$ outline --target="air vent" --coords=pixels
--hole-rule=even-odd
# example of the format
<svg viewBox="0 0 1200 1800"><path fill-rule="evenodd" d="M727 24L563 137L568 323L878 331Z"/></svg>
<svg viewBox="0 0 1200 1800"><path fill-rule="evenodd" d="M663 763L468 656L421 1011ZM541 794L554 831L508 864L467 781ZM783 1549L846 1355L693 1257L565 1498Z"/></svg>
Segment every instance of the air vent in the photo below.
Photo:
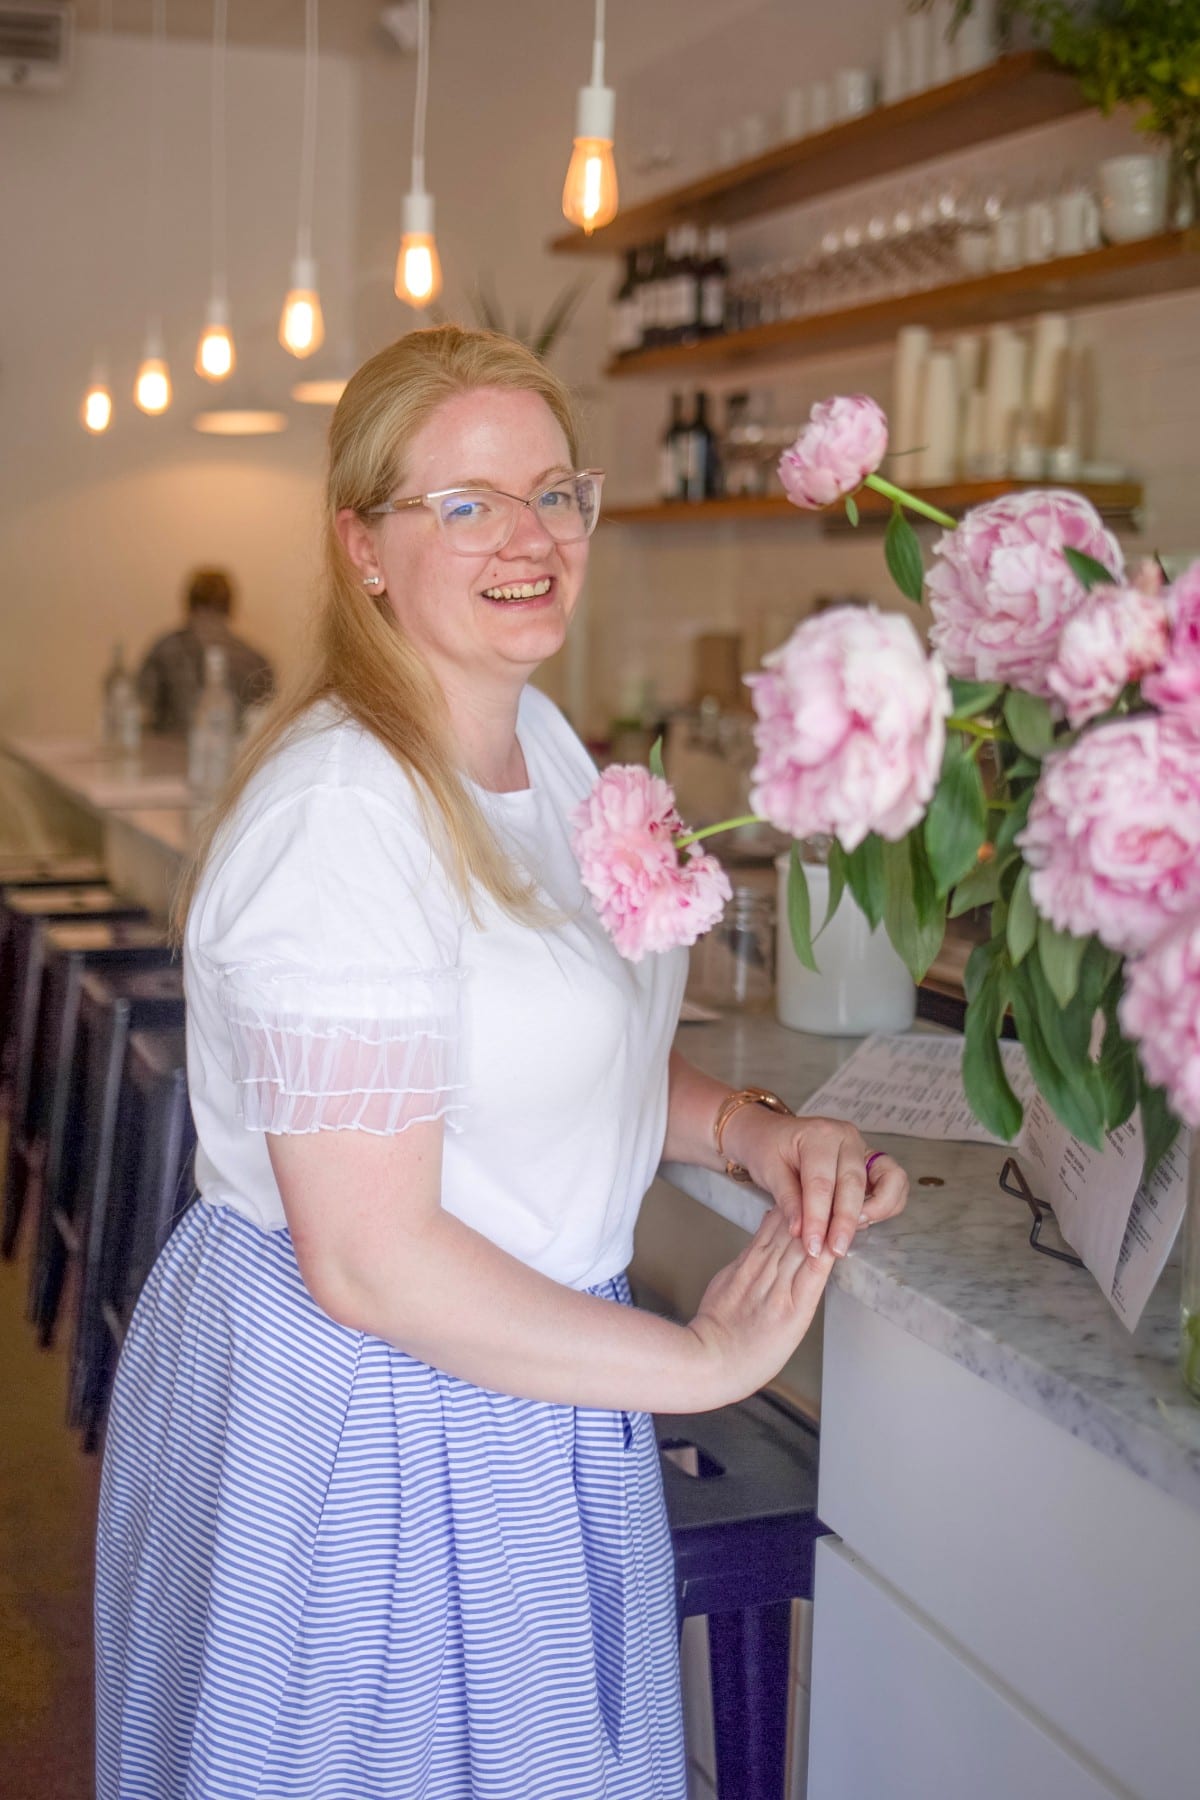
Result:
<svg viewBox="0 0 1200 1800"><path fill-rule="evenodd" d="M0 89L23 89L34 92L58 90L65 84L69 64L74 8L68 4L36 4L16 5L0 3Z"/></svg>

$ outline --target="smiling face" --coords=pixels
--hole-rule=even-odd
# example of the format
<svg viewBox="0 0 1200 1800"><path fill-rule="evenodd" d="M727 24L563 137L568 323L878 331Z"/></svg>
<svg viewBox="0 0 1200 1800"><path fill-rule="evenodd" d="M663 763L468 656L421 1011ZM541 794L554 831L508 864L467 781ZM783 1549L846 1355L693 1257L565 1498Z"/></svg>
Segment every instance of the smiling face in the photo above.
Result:
<svg viewBox="0 0 1200 1800"><path fill-rule="evenodd" d="M376 576L401 629L416 646L448 696L482 697L491 690L520 688L536 667L562 647L587 564L588 541L557 544L530 510L522 508L511 539L499 552L486 556L457 554L449 548L431 509L421 505L365 522L353 512L339 515L338 530L361 576ZM445 401L413 437L395 494L408 496L468 485L526 497L574 466L566 437L543 398L529 391L483 387Z"/></svg>

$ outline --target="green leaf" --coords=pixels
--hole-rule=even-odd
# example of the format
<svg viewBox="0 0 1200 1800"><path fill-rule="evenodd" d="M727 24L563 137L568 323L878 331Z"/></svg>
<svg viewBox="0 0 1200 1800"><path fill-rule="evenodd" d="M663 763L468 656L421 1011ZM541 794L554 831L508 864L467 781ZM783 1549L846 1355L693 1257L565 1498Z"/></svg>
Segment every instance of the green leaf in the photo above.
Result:
<svg viewBox="0 0 1200 1800"><path fill-rule="evenodd" d="M915 982L921 982L939 950L945 933L945 907L937 892L918 829L897 843L887 842L882 846L885 883L884 923L890 940Z"/></svg>
<svg viewBox="0 0 1200 1800"><path fill-rule="evenodd" d="M970 999L964 1029L963 1080L967 1098L976 1119L995 1135L1010 1142L1020 1128L1023 1116L1022 1108L1007 1079L998 1037L1008 1000L1008 972L996 942L976 947L969 960L967 989Z"/></svg>
<svg viewBox="0 0 1200 1800"><path fill-rule="evenodd" d="M977 862L974 868L954 886L947 917L953 919L979 907L990 904L997 896L1002 865L999 859L992 855L987 861Z"/></svg>
<svg viewBox="0 0 1200 1800"><path fill-rule="evenodd" d="M1096 559L1072 547L1064 547L1063 554L1071 569L1087 591L1098 585L1114 585L1117 577Z"/></svg>
<svg viewBox="0 0 1200 1800"><path fill-rule="evenodd" d="M1029 886L1030 877L1028 867L1022 865L1010 898L1007 922L1007 942L1009 954L1014 967L1019 966L1034 944L1038 928L1038 918L1031 898Z"/></svg>
<svg viewBox="0 0 1200 1800"><path fill-rule="evenodd" d="M951 736L947 741L940 780L924 822L924 840L939 895L944 895L975 868L986 833L987 807L981 774L975 757L969 754L961 740Z"/></svg>
<svg viewBox="0 0 1200 1800"><path fill-rule="evenodd" d="M1005 720L1019 748L1028 755L1040 761L1053 745L1053 721L1048 702L1022 690L1014 689L1009 691L1005 704Z"/></svg>
<svg viewBox="0 0 1200 1800"><path fill-rule="evenodd" d="M797 845L793 843L790 855L787 894L788 921L792 942L800 962L813 973L818 972L813 950L811 932L811 903L803 862Z"/></svg>
<svg viewBox="0 0 1200 1800"><path fill-rule="evenodd" d="M924 567L920 544L916 532L896 503L885 534L884 549L887 566L901 593L917 605L922 602L924 581Z"/></svg>
<svg viewBox="0 0 1200 1800"><path fill-rule="evenodd" d="M1035 958L1015 972L1012 994L1012 1005L1020 1040L1025 1047L1034 1081L1061 1122L1076 1136L1093 1148L1100 1149L1104 1127L1105 1105L1102 1085L1093 1065L1065 1054L1056 1007L1043 978L1039 989L1040 969Z"/></svg>
<svg viewBox="0 0 1200 1800"><path fill-rule="evenodd" d="M1106 1028L1097 1065L1105 1095L1105 1126L1107 1131L1113 1131L1128 1121L1138 1101L1140 1081L1136 1049L1121 1031L1117 1011L1119 988L1113 988L1105 1003Z"/></svg>
<svg viewBox="0 0 1200 1800"><path fill-rule="evenodd" d="M872 833L853 852L845 853L845 875L852 894L873 929L877 928L883 919L885 884L881 840Z"/></svg>
<svg viewBox="0 0 1200 1800"><path fill-rule="evenodd" d="M1088 946L1088 940L1057 930L1046 918L1040 918L1037 927L1037 944L1040 963L1050 989L1060 1006L1067 1008L1077 992L1084 953Z"/></svg>
<svg viewBox="0 0 1200 1800"><path fill-rule="evenodd" d="M994 840L994 847L997 859L1003 861L1014 847L1015 838L1027 823L1030 804L1035 790L1030 786L1014 803L1011 810L1005 814Z"/></svg>
<svg viewBox="0 0 1200 1800"><path fill-rule="evenodd" d="M1165 1090L1149 1084L1139 1069L1139 1106L1144 1142L1143 1182L1150 1180L1163 1157L1171 1147L1180 1129L1180 1122L1170 1109Z"/></svg>
<svg viewBox="0 0 1200 1800"><path fill-rule="evenodd" d="M648 761L649 768L652 774L660 778L665 779L663 759L663 739L661 734L655 741L650 751Z"/></svg>
<svg viewBox="0 0 1200 1800"><path fill-rule="evenodd" d="M857 527L859 523L859 510L853 495L847 494L845 498L845 509L847 517L852 527Z"/></svg>
<svg viewBox="0 0 1200 1800"><path fill-rule="evenodd" d="M972 718L992 709L1004 691L1003 683L980 683L951 678L949 683L952 697L953 715L959 718Z"/></svg>
<svg viewBox="0 0 1200 1800"><path fill-rule="evenodd" d="M828 862L828 896L825 917L817 934L817 941L835 916L845 888L846 882L845 854L836 839L831 844Z"/></svg>

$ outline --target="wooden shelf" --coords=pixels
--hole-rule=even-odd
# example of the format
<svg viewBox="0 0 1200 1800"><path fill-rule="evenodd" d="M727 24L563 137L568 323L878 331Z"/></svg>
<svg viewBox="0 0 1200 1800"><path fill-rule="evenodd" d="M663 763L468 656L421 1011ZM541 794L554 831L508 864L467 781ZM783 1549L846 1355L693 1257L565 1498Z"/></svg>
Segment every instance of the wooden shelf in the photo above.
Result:
<svg viewBox="0 0 1200 1800"><path fill-rule="evenodd" d="M1061 119L1087 109L1076 79L1041 53L1028 51L1007 55L980 70L818 133L780 144L762 154L623 210L612 223L588 237L578 230L554 238L549 247L557 253L608 255L654 241L677 223L735 223L980 144Z"/></svg>
<svg viewBox="0 0 1200 1800"><path fill-rule="evenodd" d="M1015 269L998 272L827 313L804 315L686 345L673 345L636 352L609 362L606 372L609 376L668 375L690 370L710 370L767 361L795 361L836 351L889 344L902 326L919 323L935 331L969 329L1031 317L1046 310L1079 309L1124 303L1200 287L1200 229L1194 228Z"/></svg>
<svg viewBox="0 0 1200 1800"><path fill-rule="evenodd" d="M794 524L806 517L820 520L824 527L850 528L843 509L836 506L811 515L796 507L781 494L718 499L700 503L658 503L605 507L602 517L610 522L630 524L690 523L753 520L786 519ZM938 486L914 484L921 497L955 517L976 505L1022 489L1059 485L1049 480L1037 481L994 480L962 482ZM1065 484L1091 502L1104 518L1126 518L1143 503L1143 489L1139 482L1090 483L1074 481ZM861 489L856 498L862 520L885 519L890 513L890 503L871 489ZM910 514L917 526L924 521Z"/></svg>

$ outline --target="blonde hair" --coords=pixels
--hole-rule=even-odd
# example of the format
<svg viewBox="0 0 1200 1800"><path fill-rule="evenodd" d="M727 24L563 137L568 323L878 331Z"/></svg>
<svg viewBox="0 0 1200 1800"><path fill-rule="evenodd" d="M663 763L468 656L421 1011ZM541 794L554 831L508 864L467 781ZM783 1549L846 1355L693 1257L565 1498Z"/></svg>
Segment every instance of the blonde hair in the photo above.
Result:
<svg viewBox="0 0 1200 1800"><path fill-rule="evenodd" d="M322 590L312 645L304 663L239 761L203 829L174 901L175 936L181 936L191 900L214 843L252 777L268 761L299 719L317 702L331 700L382 743L411 778L436 850L469 908L476 886L517 918L542 923L544 911L529 880L510 862L464 778L451 737L441 687L399 625L386 597L367 596L336 530L337 514L348 507L364 517L397 490L412 439L445 401L481 387L529 391L543 398L568 440L572 461L578 461L578 434L573 402L565 385L524 345L497 333L445 325L411 332L364 363L347 385L331 421L324 527Z"/></svg>

